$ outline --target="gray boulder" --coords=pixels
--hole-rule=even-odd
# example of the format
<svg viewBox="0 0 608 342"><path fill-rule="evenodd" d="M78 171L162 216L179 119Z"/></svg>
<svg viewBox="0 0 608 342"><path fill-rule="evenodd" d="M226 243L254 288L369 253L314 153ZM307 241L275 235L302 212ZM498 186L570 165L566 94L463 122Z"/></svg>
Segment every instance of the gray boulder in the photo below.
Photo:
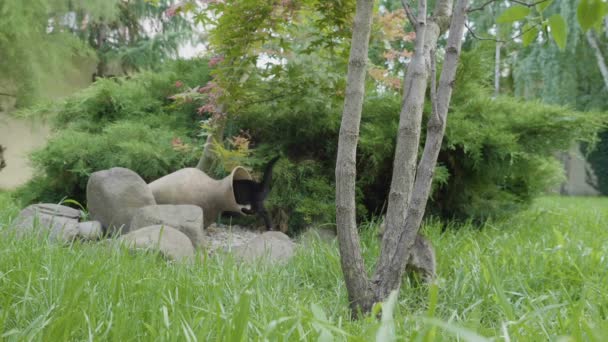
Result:
<svg viewBox="0 0 608 342"><path fill-rule="evenodd" d="M81 239L88 240L96 240L100 239L103 235L103 231L101 223L97 221L86 221L84 222L80 222L77 227L78 231L78 235Z"/></svg>
<svg viewBox="0 0 608 342"><path fill-rule="evenodd" d="M193 205L152 205L137 209L134 214L133 218L130 225L130 231L134 231L143 227L154 225L164 225L173 227L186 235L191 240L193 247L200 247L204 246L203 218L203 212L200 207Z"/></svg>
<svg viewBox="0 0 608 342"><path fill-rule="evenodd" d="M29 206L22 210L15 220L12 225L16 230L17 237L21 237L27 234L36 234L40 237L48 236L51 241L64 242L71 242L79 236L78 221L81 215L81 211L68 207L55 204L35 204Z"/></svg>
<svg viewBox="0 0 608 342"><path fill-rule="evenodd" d="M232 250L236 257L243 261L250 262L262 257L266 257L270 262L286 262L293 256L296 245L288 236L283 233L275 231L268 231L251 240L243 245L233 248Z"/></svg>
<svg viewBox="0 0 608 342"><path fill-rule="evenodd" d="M107 232L111 234L122 233L123 234L128 232L133 215L136 210L142 207L156 204L151 191L143 179L132 170L117 167L93 173L90 177L87 186L87 203L91 218L100 222Z"/></svg>
<svg viewBox="0 0 608 342"><path fill-rule="evenodd" d="M129 248L137 250L137 249L156 250L160 251L162 255L168 259L175 260L180 260L194 257L195 251L190 239L183 233L176 229L168 226L155 225L138 229L120 237L119 241L125 243Z"/></svg>

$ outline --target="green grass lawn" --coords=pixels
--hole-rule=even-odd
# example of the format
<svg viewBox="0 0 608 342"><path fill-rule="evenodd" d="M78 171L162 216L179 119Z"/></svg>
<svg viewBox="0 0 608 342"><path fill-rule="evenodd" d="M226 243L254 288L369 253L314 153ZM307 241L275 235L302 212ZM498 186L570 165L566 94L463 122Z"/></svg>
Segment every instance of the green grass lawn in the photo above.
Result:
<svg viewBox="0 0 608 342"><path fill-rule="evenodd" d="M318 243L300 250L288 264L281 266L237 264L228 256L212 257L195 264L172 264L150 254L134 254L103 244L78 244L66 247L30 240L15 241L5 234L0 234L0 340L21 341L109 340L114 341L145 340L191 341L224 340L229 341L252 340L371 340L391 325L371 318L350 321L345 288L341 275L337 245ZM414 286L406 278L394 312L395 334L399 340L472 340L488 338L507 341L544 341L549 340L608 341L608 199L574 198L545 198L537 201L533 208L507 221L487 225L480 230L467 226L441 234L438 225L428 224L424 230L433 242L437 253L439 279L436 287ZM378 249L373 227L363 227L364 252L371 266ZM0 224L5 225L18 210L5 193L0 195Z"/></svg>

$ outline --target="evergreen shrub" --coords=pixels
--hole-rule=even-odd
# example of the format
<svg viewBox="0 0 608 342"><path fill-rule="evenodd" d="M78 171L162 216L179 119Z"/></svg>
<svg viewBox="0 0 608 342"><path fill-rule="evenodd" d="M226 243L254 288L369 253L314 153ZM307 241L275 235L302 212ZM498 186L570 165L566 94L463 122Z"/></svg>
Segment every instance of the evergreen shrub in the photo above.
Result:
<svg viewBox="0 0 608 342"><path fill-rule="evenodd" d="M99 80L87 88L61 101L49 106L39 106L23 111L23 115L35 117L46 116L50 118L54 133L46 147L33 153L31 159L36 172L33 179L16 192L17 196L25 203L44 201L55 202L67 197L85 203L86 184L91 173L113 167L125 167L134 170L148 182L181 168L196 165L200 152L197 126L200 119L196 111L197 105L193 103L177 104L168 98L186 87L193 87L206 84L210 79L207 60L198 60L169 62L160 73L146 72L129 77Z"/></svg>
<svg viewBox="0 0 608 342"><path fill-rule="evenodd" d="M491 98L492 62L487 60L483 53L472 51L463 54L450 109L447 129L434 180L434 190L428 211L446 219L480 220L503 217L527 206L533 198L543 193L562 179L562 168L554 157L556 151L568 149L574 141L594 142L598 131L606 122L606 115L596 112L577 112L566 107L552 106L511 97ZM275 190L270 194L269 204L290 214L290 228L296 230L314 222L328 223L335 221L334 192L334 168L342 102L327 94L325 98L314 90L245 108L234 120L235 132L239 129L247 129L257 147L254 158L265 158L271 151L282 150L289 158L289 163L279 164L275 172ZM387 91L370 91L364 103L358 152L357 177L357 199L359 219L382 213L385 208L392 174L394 150L401 100L401 95ZM430 108L428 102L425 109L425 122Z"/></svg>
<svg viewBox="0 0 608 342"><path fill-rule="evenodd" d="M446 134L435 176L434 189L428 212L450 219L484 219L504 216L521 209L561 179L562 170L554 157L556 151L568 149L573 142L579 140L593 143L597 132L606 123L605 115L596 112L580 113L565 107L550 106L509 97L491 98L491 64L482 53L471 51L463 54L451 105ZM191 87L205 84L210 79L206 60L172 62L163 72L138 74L130 79L103 80L52 107L32 109L30 115L51 114L57 132L45 148L35 153L32 159L38 175L18 193L24 201L56 201L66 196L83 202L87 179L93 171L118 166L134 169L148 182L180 168L194 166L200 154L198 103L174 103L167 98L178 91L176 81ZM305 71L315 66L305 63L281 80L259 78L259 87L247 91L263 101L239 102L226 125L226 138L241 135L248 137L251 155L242 163L254 171L262 170L266 161L279 153L285 156L275 166L272 190L266 203L277 224L286 220L292 233L310 224L331 224L335 222L334 191L335 159L343 99L340 93L332 90L335 75L323 79L322 71L302 82ZM401 95L390 91L378 91L374 85L370 85L363 111L357 169L357 209L360 221L383 213L392 175L394 150L401 100ZM430 107L427 103L425 110L425 121Z"/></svg>

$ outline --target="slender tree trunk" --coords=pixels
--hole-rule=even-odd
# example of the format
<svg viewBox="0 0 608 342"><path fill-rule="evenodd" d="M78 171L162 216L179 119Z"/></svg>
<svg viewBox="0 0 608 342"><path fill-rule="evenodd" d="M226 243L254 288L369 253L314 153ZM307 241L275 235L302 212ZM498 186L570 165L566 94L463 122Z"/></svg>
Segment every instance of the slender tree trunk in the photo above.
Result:
<svg viewBox="0 0 608 342"><path fill-rule="evenodd" d="M404 87L405 94L401 113L386 229L384 234L381 253L374 276L370 282L364 266L356 224L355 200L356 152L364 92L365 75L373 5L373 0L357 0L357 11L354 25L347 80L347 88L339 138L336 168L336 215L341 261L351 307L355 315L360 311L369 313L374 303L385 300L391 291L399 288L406 263L422 220L425 206L429 196L434 172L445 129L448 109L458 63L468 0L458 0L453 16L450 21L453 0L438 0L435 10L435 16L427 22L426 11L426 0L419 0L418 17L415 22L417 37L415 54L405 76ZM427 135L421 162L416 168L422 113L429 71L433 73L432 90L433 111L427 126ZM450 24L450 32L439 89L435 88L435 72L434 53L439 35Z"/></svg>
<svg viewBox="0 0 608 342"><path fill-rule="evenodd" d="M400 115L399 128L397 139L392 178L387 208L386 222L386 230L382 240L381 254L378 262L376 274L373 281L377 283L382 275L396 271L395 267L401 267L392 262L399 246L398 241L400 228L404 227L409 200L415 177L420 138L422 116L430 66L430 51L436 48L438 38L447 28L452 10L453 0L437 0L433 18L426 18L426 0L419 0L418 16L416 26L416 46L412 60L407 68L404 84L404 98Z"/></svg>
<svg viewBox="0 0 608 342"><path fill-rule="evenodd" d="M107 73L107 58L105 49L107 42L106 43L107 37L107 25L102 21L98 25L97 40L97 49L98 61L96 69L96 77L101 78L105 77Z"/></svg>
<svg viewBox="0 0 608 342"><path fill-rule="evenodd" d="M206 173L210 173L212 169L217 158L215 151L215 144L222 143L225 129L226 120L225 118L221 118L217 120L214 130L207 137L205 145L202 153L196 168Z"/></svg>
<svg viewBox="0 0 608 342"><path fill-rule="evenodd" d="M391 291L400 288L402 275L422 220L430 192L433 176L445 129L447 114L459 59L466 15L468 0L457 0L451 22L445 58L437 95L434 106L435 110L429 120L425 145L422 157L417 169L416 176L407 210L404 226L387 226L386 230L393 230L392 235L397 237L394 249L387 254L383 249L381 252L381 256L386 254L385 258L381 258L374 277L375 291L378 299L387 297ZM394 168L393 173L400 172ZM383 247L389 244L383 243Z"/></svg>
<svg viewBox="0 0 608 342"><path fill-rule="evenodd" d="M357 231L355 205L356 153L359 134L360 123L364 94L365 79L367 71L368 50L373 13L374 0L357 0L347 77L346 93L339 136L337 158L335 175L336 179L336 219L342 269L345 279L350 303L353 314L357 315L359 311L368 312L373 304L373 294L371 290L360 249L360 241Z"/></svg>
<svg viewBox="0 0 608 342"><path fill-rule="evenodd" d="M501 51L502 43L500 42L496 42L495 53L495 60L494 81L494 97L498 97L500 93L500 71L501 55Z"/></svg>
<svg viewBox="0 0 608 342"><path fill-rule="evenodd" d="M602 75L606 89L608 89L608 68L605 61L604 57L598 43L597 39L593 33L592 30L588 30L586 36L587 40L589 44L592 48L595 54L597 60L598 66Z"/></svg>

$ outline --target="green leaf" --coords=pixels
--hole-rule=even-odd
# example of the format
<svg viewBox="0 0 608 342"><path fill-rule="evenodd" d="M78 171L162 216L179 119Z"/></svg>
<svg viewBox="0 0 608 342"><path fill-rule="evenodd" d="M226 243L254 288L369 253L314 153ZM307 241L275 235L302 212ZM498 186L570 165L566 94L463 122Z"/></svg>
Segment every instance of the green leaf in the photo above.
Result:
<svg viewBox="0 0 608 342"><path fill-rule="evenodd" d="M556 43L561 50L565 50L564 49L566 45L567 31L567 24L563 17L559 14L555 14L549 18L549 26L551 29L551 34Z"/></svg>
<svg viewBox="0 0 608 342"><path fill-rule="evenodd" d="M584 32L585 32L592 27L602 20L604 14L604 3L600 0L581 0L577 9L577 17L579 24Z"/></svg>
<svg viewBox="0 0 608 342"><path fill-rule="evenodd" d="M541 13L548 7L552 4L554 0L548 0L537 4L536 7L537 11Z"/></svg>
<svg viewBox="0 0 608 342"><path fill-rule="evenodd" d="M531 11L528 7L521 5L515 5L506 9L497 19L497 23L508 23L517 21L523 19L529 15Z"/></svg>
<svg viewBox="0 0 608 342"><path fill-rule="evenodd" d="M382 309L381 324L376 333L376 341L391 341L396 340L396 335L394 317L394 313L398 297L398 290L393 290L389 295L389 296L383 304Z"/></svg>
<svg viewBox="0 0 608 342"><path fill-rule="evenodd" d="M314 318L320 321L324 322L328 322L327 316L326 315L322 308L317 304L315 303L311 303L310 307L311 311L313 314Z"/></svg>
<svg viewBox="0 0 608 342"><path fill-rule="evenodd" d="M529 45L536 40L537 37L539 32L538 28L536 26L532 26L528 23L527 23L523 26L522 30L523 34L522 33L522 38L523 46L525 47Z"/></svg>

